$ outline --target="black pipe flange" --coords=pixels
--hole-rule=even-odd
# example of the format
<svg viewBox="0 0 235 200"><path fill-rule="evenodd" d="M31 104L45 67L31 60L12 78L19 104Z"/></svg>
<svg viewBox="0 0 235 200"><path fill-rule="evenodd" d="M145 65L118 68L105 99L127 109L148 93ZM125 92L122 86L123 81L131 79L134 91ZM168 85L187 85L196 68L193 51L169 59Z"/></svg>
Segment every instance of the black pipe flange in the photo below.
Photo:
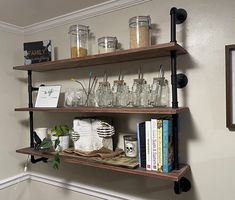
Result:
<svg viewBox="0 0 235 200"><path fill-rule="evenodd" d="M176 10L176 16L175 14L176 18L176 24L181 24L185 21L187 17L187 13L186 10L185 10L181 8L180 8Z"/></svg>
<svg viewBox="0 0 235 200"><path fill-rule="evenodd" d="M187 178L183 177L179 180L180 181L174 183L174 190L176 194L180 194L182 192L188 192L191 188L191 184L189 180Z"/></svg>
<svg viewBox="0 0 235 200"><path fill-rule="evenodd" d="M186 75L182 73L178 74L177 75L177 88L183 88L187 85L188 81L188 79Z"/></svg>

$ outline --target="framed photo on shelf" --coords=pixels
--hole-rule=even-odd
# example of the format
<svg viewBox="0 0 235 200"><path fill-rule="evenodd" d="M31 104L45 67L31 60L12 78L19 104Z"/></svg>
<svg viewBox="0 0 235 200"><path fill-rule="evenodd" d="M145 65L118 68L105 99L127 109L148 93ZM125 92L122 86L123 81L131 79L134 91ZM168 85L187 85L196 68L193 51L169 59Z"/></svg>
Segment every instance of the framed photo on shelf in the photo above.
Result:
<svg viewBox="0 0 235 200"><path fill-rule="evenodd" d="M58 106L58 102L61 88L61 86L57 85L59 86L40 86L38 92L36 100L35 107L42 108L56 108Z"/></svg>
<svg viewBox="0 0 235 200"><path fill-rule="evenodd" d="M227 128L235 130L235 44L231 45L226 45L225 48L225 53L226 71L226 126Z"/></svg>
<svg viewBox="0 0 235 200"><path fill-rule="evenodd" d="M24 64L26 65L43 62L52 61L52 44L51 40L41 40L43 41L28 42L23 44L24 48Z"/></svg>

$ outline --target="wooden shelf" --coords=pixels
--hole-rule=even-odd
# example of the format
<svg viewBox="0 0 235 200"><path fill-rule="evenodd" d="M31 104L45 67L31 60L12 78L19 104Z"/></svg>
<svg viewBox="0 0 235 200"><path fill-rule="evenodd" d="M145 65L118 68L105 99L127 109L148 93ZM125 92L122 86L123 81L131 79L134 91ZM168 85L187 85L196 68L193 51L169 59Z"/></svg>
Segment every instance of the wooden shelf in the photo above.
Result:
<svg viewBox="0 0 235 200"><path fill-rule="evenodd" d="M74 113L110 113L129 114L176 114L189 111L189 107L173 108L126 108L120 108L100 107L62 107L60 108L16 108L15 111L24 111L43 112L63 112L67 113L71 112Z"/></svg>
<svg viewBox="0 0 235 200"><path fill-rule="evenodd" d="M78 58L70 59L66 59L48 62L45 62L28 65L16 66L12 69L19 70L29 70L39 72L57 70L75 68L80 68L89 66L102 65L107 64L124 62L155 58L160 57L170 56L170 51L176 51L177 54L185 54L188 52L182 47L175 42L166 43L162 44L154 45L150 47L122 50L118 51L109 53L93 55Z"/></svg>
<svg viewBox="0 0 235 200"><path fill-rule="evenodd" d="M178 181L190 170L190 166L186 164L181 164L179 170L173 170L172 172L168 173L160 173L151 171L147 171L147 170L142 168L132 169L108 165L103 164L92 161L88 159L77 159L72 156L68 155L61 155L61 160L68 163L72 163L76 164L89 166L99 168L106 169L110 170L124 173L135 174L144 176L153 177L161 179L174 181ZM43 152L35 150L32 148L24 148L16 150L16 152L24 154L32 155L42 157L48 158L52 158L54 154L47 152Z"/></svg>

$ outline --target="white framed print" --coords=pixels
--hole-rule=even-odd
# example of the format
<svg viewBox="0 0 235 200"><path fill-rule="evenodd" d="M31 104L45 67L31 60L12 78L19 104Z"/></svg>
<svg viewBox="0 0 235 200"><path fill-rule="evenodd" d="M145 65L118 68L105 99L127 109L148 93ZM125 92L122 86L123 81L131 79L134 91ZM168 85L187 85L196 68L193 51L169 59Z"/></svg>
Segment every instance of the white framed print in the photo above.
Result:
<svg viewBox="0 0 235 200"><path fill-rule="evenodd" d="M58 85L56 86L40 86L38 92L37 99L36 97L35 107L39 107L56 108L58 106L58 102L61 88L62 87Z"/></svg>

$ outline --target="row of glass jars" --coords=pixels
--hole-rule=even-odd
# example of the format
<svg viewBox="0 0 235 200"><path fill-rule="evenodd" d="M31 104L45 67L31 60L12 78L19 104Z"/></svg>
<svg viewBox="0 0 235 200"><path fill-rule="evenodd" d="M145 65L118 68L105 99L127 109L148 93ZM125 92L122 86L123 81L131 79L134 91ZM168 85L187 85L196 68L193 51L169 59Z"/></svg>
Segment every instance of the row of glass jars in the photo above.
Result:
<svg viewBox="0 0 235 200"><path fill-rule="evenodd" d="M105 81L99 83L98 89L96 91L92 91L88 94L81 89L70 89L66 90L65 95L65 106L77 107L78 106L87 106L110 107L164 107L169 106L169 90L168 81L163 77L159 78L154 78L151 86L143 79L135 79L131 90L129 88L123 80L115 80L113 86L111 87L109 82Z"/></svg>
<svg viewBox="0 0 235 200"><path fill-rule="evenodd" d="M147 47L151 45L151 35L150 31L151 25L151 20L150 16L137 16L129 19L130 39L130 48ZM70 39L71 57L73 58L86 56L88 55L89 37L89 27L84 25L72 25L69 29ZM107 53L116 51L118 45L118 41L116 37L106 36L108 37L102 37L98 39L98 53Z"/></svg>

